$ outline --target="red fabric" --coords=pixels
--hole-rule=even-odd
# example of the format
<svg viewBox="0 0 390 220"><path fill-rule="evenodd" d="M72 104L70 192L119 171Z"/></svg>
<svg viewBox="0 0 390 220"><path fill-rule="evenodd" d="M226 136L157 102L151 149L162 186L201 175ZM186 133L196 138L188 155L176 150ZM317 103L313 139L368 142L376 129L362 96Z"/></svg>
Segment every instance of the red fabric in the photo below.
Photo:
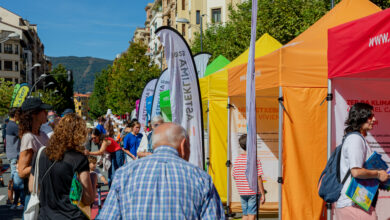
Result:
<svg viewBox="0 0 390 220"><path fill-rule="evenodd" d="M255 192L249 188L249 184L248 184L245 172L246 172L247 156L246 154L242 154L238 156L234 162L233 167L233 176L236 182L237 188L240 195L254 195L257 193ZM258 176L264 175L263 174L263 172L260 160L257 160L257 172Z"/></svg>
<svg viewBox="0 0 390 220"><path fill-rule="evenodd" d="M105 139L111 141L111 143L108 147L107 145L106 151L111 153L113 152L117 152L115 151L121 150L121 148L119 144L112 138L110 137L108 137Z"/></svg>
<svg viewBox="0 0 390 220"><path fill-rule="evenodd" d="M390 74L383 74L382 68L384 70L390 67L390 9L388 9L369 16L334 27L328 30L328 69L329 71L328 78L345 77L384 78L382 77L390 78Z"/></svg>

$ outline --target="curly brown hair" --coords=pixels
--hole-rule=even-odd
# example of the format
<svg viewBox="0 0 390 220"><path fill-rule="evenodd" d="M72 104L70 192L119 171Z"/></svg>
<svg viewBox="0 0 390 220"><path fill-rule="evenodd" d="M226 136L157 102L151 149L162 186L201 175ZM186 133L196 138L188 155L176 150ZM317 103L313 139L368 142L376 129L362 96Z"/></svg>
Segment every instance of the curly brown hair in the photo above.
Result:
<svg viewBox="0 0 390 220"><path fill-rule="evenodd" d="M49 141L49 143L45 151L50 160L62 160L64 153L68 150L75 150L82 153L85 151L84 144L86 140L87 134L87 129L86 122L79 116L74 113L71 114L68 114L63 117L55 127L54 132Z"/></svg>
<svg viewBox="0 0 390 220"><path fill-rule="evenodd" d="M106 129L107 135L107 136L113 138L115 133L114 132L114 127L111 119L110 118L105 122L104 127L105 131Z"/></svg>
<svg viewBox="0 0 390 220"><path fill-rule="evenodd" d="M32 132L33 119L33 115L35 115L39 114L42 110L43 109L31 109L33 110L22 111L20 115L18 120L19 122L18 128L19 126L19 136L21 140L22 138L25 133Z"/></svg>

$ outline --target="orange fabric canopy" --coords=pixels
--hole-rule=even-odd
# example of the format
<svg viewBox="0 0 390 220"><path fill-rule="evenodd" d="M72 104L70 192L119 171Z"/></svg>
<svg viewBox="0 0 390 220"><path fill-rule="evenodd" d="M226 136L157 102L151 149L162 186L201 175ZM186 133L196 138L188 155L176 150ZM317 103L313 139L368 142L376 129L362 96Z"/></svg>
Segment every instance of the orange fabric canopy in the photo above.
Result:
<svg viewBox="0 0 390 220"><path fill-rule="evenodd" d="M372 14L381 10L379 7L367 0L344 0L319 20L300 35L281 48L270 54L256 59L255 61L256 77L256 90L260 90L268 88L281 86L286 87L310 87L314 88L327 87L327 73L328 69L327 58L328 29L347 22ZM246 73L247 65L243 64L229 69L229 88L228 92L229 96L239 96L245 94L246 79Z"/></svg>

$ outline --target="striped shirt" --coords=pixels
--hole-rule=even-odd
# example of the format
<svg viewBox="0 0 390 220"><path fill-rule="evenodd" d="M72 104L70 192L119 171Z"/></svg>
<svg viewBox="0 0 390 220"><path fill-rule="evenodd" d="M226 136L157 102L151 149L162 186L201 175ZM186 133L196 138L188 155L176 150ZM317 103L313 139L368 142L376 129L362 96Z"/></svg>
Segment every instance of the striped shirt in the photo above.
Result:
<svg viewBox="0 0 390 220"><path fill-rule="evenodd" d="M246 172L247 159L247 155L245 154L240 154L236 159L234 162L233 167L233 177L235 180L239 194L242 195L254 195L257 193L255 192L249 188L249 185L247 181L245 172ZM260 160L257 160L257 170L258 176L264 175L263 174L263 172Z"/></svg>
<svg viewBox="0 0 390 220"><path fill-rule="evenodd" d="M159 219L163 220L176 219L225 219L223 207L218 194L215 188L211 178L207 173L179 157L178 153L174 148L167 146L160 146L154 150L154 154L127 164L117 170L109 193L104 205L97 219Z"/></svg>

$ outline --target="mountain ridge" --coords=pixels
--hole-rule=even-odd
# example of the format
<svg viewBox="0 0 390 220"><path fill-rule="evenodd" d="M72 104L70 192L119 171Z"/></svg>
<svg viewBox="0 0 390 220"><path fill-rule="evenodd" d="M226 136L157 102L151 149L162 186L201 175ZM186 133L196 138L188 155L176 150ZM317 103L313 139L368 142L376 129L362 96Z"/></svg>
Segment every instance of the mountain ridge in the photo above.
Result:
<svg viewBox="0 0 390 220"><path fill-rule="evenodd" d="M112 65L113 60L109 60L101 58L97 58L89 56L82 57L74 56L62 56L58 57L48 57L52 64L53 69L61 63L65 68L73 71L74 87L74 92L85 93L93 91L94 82L95 78L95 74L100 72L104 69L109 65Z"/></svg>

